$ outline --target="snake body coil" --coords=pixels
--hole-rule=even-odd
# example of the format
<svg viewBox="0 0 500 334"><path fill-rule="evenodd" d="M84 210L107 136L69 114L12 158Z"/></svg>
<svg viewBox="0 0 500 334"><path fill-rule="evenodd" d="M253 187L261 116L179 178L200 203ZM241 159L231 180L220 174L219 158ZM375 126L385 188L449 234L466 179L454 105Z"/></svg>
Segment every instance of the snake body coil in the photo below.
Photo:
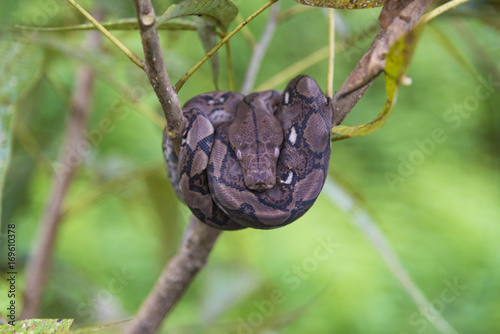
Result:
<svg viewBox="0 0 500 334"><path fill-rule="evenodd" d="M198 95L187 102L183 109L186 125L178 159L174 153L169 137L164 135L164 152L170 179L178 195L186 204L195 216L208 225L225 230L234 230L250 227L260 229L270 229L287 225L302 216L313 204L320 193L326 179L330 157L330 132L332 124L332 106L313 79L302 74L290 81L283 93L272 91L253 93L246 96L233 92L215 92Z"/></svg>

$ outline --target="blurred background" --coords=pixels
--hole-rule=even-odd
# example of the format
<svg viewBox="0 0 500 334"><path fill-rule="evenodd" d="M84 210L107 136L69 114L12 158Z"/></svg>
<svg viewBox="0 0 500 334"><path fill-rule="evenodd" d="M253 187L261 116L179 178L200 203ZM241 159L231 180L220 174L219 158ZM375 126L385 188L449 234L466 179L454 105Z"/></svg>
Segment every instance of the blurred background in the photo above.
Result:
<svg viewBox="0 0 500 334"><path fill-rule="evenodd" d="M222 233L206 266L161 328L163 333L441 333L429 319L444 319L459 333L500 333L500 113L500 62L498 1L473 1L441 16L425 27L408 73L413 84L401 88L396 108L385 126L372 135L333 142L329 182L312 210L290 226L271 231L248 230ZM0 3L3 36L0 49L7 54L14 37L28 40L18 62L25 62L30 80L19 89L13 128L12 153L4 185L2 204L1 272L6 275L6 225L15 223L17 236L18 289L22 292L26 279L24 272L46 204L51 200L51 183L57 172L78 67L88 65L96 75L86 136L92 147L79 156L81 162L64 202L50 273L44 292L40 318L75 318L73 328L97 327L131 318L154 285L163 267L176 251L188 222L189 210L176 199L166 175L161 146L164 115L144 73L104 38L99 52L85 45L86 31L10 33L14 24L54 27L86 23L85 19L64 1L23 0ZM295 74L287 68L305 59L308 66L302 70L326 89L327 59L321 56L314 61L306 57L328 46L328 19L325 9L303 7L292 1L281 1L281 13L296 13L281 20L256 78L256 87L282 89ZM354 11L336 10L337 44L347 47L335 57L335 90L341 85L374 38L380 8ZM161 36L166 65L173 83L206 53L196 31L162 31ZM251 56L250 36L258 41L267 21L268 11L250 23L247 30L230 41L237 90L241 87ZM398 270L391 269L367 235L375 225L382 232L390 246L382 254L395 257L438 314L416 305L398 278ZM380 112L386 100L385 85L380 76L342 124L355 125L369 122ZM78 3L88 10L99 7L104 21L136 17L132 2L83 0ZM179 95L181 103L198 94L214 90L210 65L206 63L184 86ZM143 58L139 33L135 30L112 32L129 48ZM245 19L266 1L233 1ZM220 69L219 88L228 90L226 52L219 52ZM5 318L7 282L0 280L0 314ZM154 1L157 15L165 11L170 1ZM284 78L271 88L265 83L278 73ZM351 212L339 198L355 201L356 209ZM108 333L118 332L127 323L102 329ZM360 224L360 211L373 225ZM346 193L339 197L333 182Z"/></svg>

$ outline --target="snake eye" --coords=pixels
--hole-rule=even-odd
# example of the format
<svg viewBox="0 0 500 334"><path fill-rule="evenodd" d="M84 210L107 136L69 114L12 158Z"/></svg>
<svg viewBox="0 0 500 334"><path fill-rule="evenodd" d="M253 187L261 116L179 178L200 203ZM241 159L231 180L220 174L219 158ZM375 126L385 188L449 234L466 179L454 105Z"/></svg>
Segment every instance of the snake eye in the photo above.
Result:
<svg viewBox="0 0 500 334"><path fill-rule="evenodd" d="M242 154L241 150L238 149L236 153L237 159L240 160L242 159Z"/></svg>
<svg viewBox="0 0 500 334"><path fill-rule="evenodd" d="M277 159L279 157L280 151L278 147L275 147L274 153L274 157Z"/></svg>

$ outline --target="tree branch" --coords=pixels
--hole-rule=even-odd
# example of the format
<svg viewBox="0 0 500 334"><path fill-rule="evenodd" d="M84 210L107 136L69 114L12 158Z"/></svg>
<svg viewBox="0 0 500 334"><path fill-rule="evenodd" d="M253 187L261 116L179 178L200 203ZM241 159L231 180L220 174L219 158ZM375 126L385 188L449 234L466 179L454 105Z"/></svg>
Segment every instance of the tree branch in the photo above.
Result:
<svg viewBox="0 0 500 334"><path fill-rule="evenodd" d="M142 305L133 321L126 329L125 333L155 333L165 317L179 300L196 275L205 265L211 250L221 231L204 224L195 218L192 218L179 251L165 268L156 285ZM185 124L177 94L172 85L168 76L163 59L158 33L155 27L156 16L150 0L134 0L145 58L145 71L164 111L167 122L167 133L172 140L175 149L179 151L181 138Z"/></svg>
<svg viewBox="0 0 500 334"><path fill-rule="evenodd" d="M387 0L379 17L381 28L368 50L364 55L346 80L333 97L334 115L333 125L335 126L341 123L371 85L377 76L384 71L386 57L389 47L400 37L413 29L426 9L433 0Z"/></svg>
<svg viewBox="0 0 500 334"><path fill-rule="evenodd" d="M267 24L259 42L254 48L251 60L247 70L245 78L241 90L241 94L245 95L249 94L252 90L254 86L256 76L261 65L264 56L267 50L274 33L277 24L280 8L280 3L276 2L271 8Z"/></svg>
<svg viewBox="0 0 500 334"><path fill-rule="evenodd" d="M156 332L161 324L163 320L179 300L196 275L206 264L211 250L221 232L201 222L193 216L187 230L176 256L171 259L158 280L156 285L151 292L129 327L125 330L125 334L147 334Z"/></svg>
<svg viewBox="0 0 500 334"><path fill-rule="evenodd" d="M61 208L65 197L72 181L75 172L81 162L81 158L75 161L75 152L80 152L80 144L86 141L84 134L91 102L94 82L94 75L89 67L84 65L80 68L76 77L75 93L72 99L64 148L60 160L60 168L56 168L52 183L52 193L39 226L39 230L36 236L35 246L26 268L27 278L23 307L20 319L34 318L38 315L41 301L43 288L46 283L51 264L51 258L61 217ZM89 32L89 46L94 49L98 49L100 36L99 31Z"/></svg>
<svg viewBox="0 0 500 334"><path fill-rule="evenodd" d="M172 140L175 150L178 152L180 145L181 138L184 127L184 119L182 113L182 109L177 94L172 85L164 64L158 32L155 26L156 16L152 5L151 0L134 0L144 53L145 59L144 69L157 96L165 115L167 123L167 133Z"/></svg>

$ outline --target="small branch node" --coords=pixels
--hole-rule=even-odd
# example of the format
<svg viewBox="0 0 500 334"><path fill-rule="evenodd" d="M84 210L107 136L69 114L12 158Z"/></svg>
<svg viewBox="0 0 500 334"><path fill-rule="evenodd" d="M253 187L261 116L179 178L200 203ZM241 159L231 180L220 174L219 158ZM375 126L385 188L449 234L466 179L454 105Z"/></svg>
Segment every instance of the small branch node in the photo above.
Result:
<svg viewBox="0 0 500 334"><path fill-rule="evenodd" d="M156 19L154 14L149 13L147 14L141 15L141 21L144 26L152 26L155 22Z"/></svg>

